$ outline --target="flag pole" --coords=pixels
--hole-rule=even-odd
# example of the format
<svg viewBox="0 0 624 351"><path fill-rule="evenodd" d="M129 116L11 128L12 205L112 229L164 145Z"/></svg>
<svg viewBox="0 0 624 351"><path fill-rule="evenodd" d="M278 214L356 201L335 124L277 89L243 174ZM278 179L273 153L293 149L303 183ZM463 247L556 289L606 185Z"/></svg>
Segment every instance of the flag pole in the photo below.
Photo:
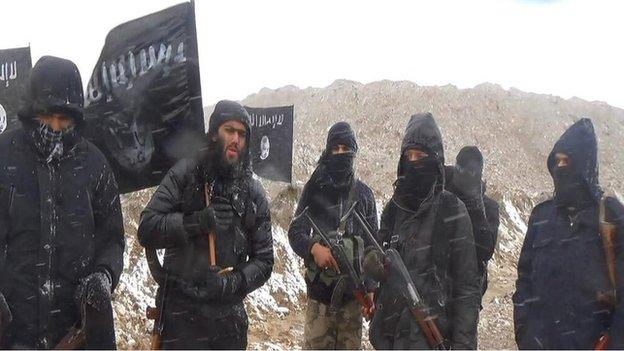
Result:
<svg viewBox="0 0 624 351"><path fill-rule="evenodd" d="M190 0L190 6L189 37L191 39L194 37L194 41L189 39L189 46L190 58L194 61L190 68L189 76L189 80L191 92L190 102L191 110L194 114L201 116L202 126L205 132L205 126L202 102L202 97L199 59L197 31L195 9L196 0Z"/></svg>

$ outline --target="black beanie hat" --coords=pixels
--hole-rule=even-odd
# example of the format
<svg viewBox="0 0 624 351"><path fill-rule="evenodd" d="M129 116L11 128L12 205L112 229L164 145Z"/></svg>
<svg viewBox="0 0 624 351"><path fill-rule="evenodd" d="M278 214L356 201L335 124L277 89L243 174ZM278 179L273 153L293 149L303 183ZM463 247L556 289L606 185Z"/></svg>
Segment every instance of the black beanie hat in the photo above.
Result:
<svg viewBox="0 0 624 351"><path fill-rule="evenodd" d="M217 103L213 112L210 116L208 134L216 134L220 125L227 121L234 120L238 121L244 124L247 130L248 137L251 131L251 123L249 114L243 106L235 101L226 100L222 100Z"/></svg>

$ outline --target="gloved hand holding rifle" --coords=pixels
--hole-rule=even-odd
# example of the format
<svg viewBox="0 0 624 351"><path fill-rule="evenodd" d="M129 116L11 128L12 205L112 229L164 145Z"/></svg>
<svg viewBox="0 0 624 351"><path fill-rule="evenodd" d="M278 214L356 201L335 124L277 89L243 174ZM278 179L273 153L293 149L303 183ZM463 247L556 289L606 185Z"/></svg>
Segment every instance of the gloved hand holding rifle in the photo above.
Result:
<svg viewBox="0 0 624 351"><path fill-rule="evenodd" d="M387 275L391 275L401 293L407 300L409 309L425 336L430 347L437 350L447 350L448 347L444 338L438 328L435 321L436 317L429 313L430 309L426 306L415 285L399 253L393 248L385 249L379 244L368 227L364 219L360 213L355 210L354 215L363 228L365 233L370 241L375 247L367 253L363 265L365 274L378 281L383 281Z"/></svg>
<svg viewBox="0 0 624 351"><path fill-rule="evenodd" d="M296 220L304 216L310 223L315 232L321 237L322 245L328 248L331 252L329 258L330 264L325 266L331 267L339 273L343 273L347 276L355 298L362 306L366 310L372 310L373 306L372 298L368 294L362 277L354 267L348 256L342 243L342 239L337 239L329 238L327 234L323 232L314 220L308 213L308 208L305 208L300 215L292 220ZM349 216L353 213L356 203L354 203L341 219L339 223L344 223Z"/></svg>

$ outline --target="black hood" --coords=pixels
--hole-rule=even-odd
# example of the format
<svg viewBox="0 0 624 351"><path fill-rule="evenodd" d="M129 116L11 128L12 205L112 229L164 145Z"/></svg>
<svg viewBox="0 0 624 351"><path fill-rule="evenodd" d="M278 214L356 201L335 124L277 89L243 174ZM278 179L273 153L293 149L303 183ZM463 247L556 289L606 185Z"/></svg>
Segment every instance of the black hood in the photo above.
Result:
<svg viewBox="0 0 624 351"><path fill-rule="evenodd" d="M326 144L326 151L331 149L334 146L340 144L344 144L350 148L353 152L357 152L358 147L354 131L347 122L336 122L330 129L328 133Z"/></svg>
<svg viewBox="0 0 624 351"><path fill-rule="evenodd" d="M403 175L402 167L403 155L405 151L411 148L417 147L429 153L434 157L439 167L440 172L437 182L436 191L441 191L444 186L444 151L441 133L431 113L427 112L413 115L407 125L401 147L401 154L398 165L397 176L399 177Z"/></svg>
<svg viewBox="0 0 624 351"><path fill-rule="evenodd" d="M42 113L64 113L74 120L78 126L82 125L84 100L82 82L80 74L77 67L72 61L52 56L45 56L38 60L31 72L29 80L25 90L22 108L18 114L19 118L23 123L30 124L37 114Z"/></svg>
<svg viewBox="0 0 624 351"><path fill-rule="evenodd" d="M347 122L340 121L336 123L332 126L328 132L325 149L322 154L319 160L319 163L322 163L326 156L330 154L333 147L338 144L343 144L347 146L356 154L358 150L358 145L356 139L355 133Z"/></svg>
<svg viewBox="0 0 624 351"><path fill-rule="evenodd" d="M246 136L246 153L243 158L243 166L248 173L251 172L251 135L252 131L251 124L251 120L250 116L244 107L240 104L234 101L226 100L222 100L217 103L213 112L210 117L209 122L208 136L210 139L218 134L218 128L227 121L234 120L241 122L245 127L247 131Z"/></svg>
<svg viewBox="0 0 624 351"><path fill-rule="evenodd" d="M555 153L561 153L566 154L570 160L570 165L576 174L579 174L587 185L591 194L596 201L599 201L602 195L602 191L599 184L599 175L597 153L597 140L591 120L587 118L583 118L575 123L567 129L555 144L548 158L547 165L552 177L555 166Z"/></svg>
<svg viewBox="0 0 624 351"><path fill-rule="evenodd" d="M315 170L311 176L309 181L314 183L322 189L326 188L330 191L338 190L334 187L336 184L329 174L327 163L333 147L338 144L343 144L349 147L354 154L358 152L358 147L355 134L348 123L343 121L333 124L328 133L326 142L326 146L319 159ZM355 179L352 171L350 184Z"/></svg>

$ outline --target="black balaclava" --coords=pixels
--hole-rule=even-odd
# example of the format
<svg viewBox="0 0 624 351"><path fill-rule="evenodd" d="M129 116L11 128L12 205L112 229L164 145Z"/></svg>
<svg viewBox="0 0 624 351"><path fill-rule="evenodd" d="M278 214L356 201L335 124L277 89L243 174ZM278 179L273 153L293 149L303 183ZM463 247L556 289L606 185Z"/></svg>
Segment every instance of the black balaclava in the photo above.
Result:
<svg viewBox="0 0 624 351"><path fill-rule="evenodd" d="M415 211L419 208L422 202L434 194L441 192L444 187L444 152L441 133L431 113L421 113L413 115L407 125L401 147L401 155L397 171L397 178L393 197L400 205ZM416 149L426 152L429 156L423 159L413 162L407 160L405 154L408 149Z"/></svg>
<svg viewBox="0 0 624 351"><path fill-rule="evenodd" d="M597 203L602 195L602 191L599 185L598 180L597 141L591 119L583 118L568 128L554 146L549 156L547 164L554 181L555 191L554 199L555 205L576 211ZM569 163L566 167L556 167L556 153L567 154Z"/></svg>
<svg viewBox="0 0 624 351"><path fill-rule="evenodd" d="M577 173L570 165L566 167L555 167L553 170L553 177L555 189L555 195L554 200L557 205L570 209L578 210L586 207L591 204L592 200L589 190L581 175Z"/></svg>
<svg viewBox="0 0 624 351"><path fill-rule="evenodd" d="M241 178L251 174L251 153L250 149L251 131L251 123L249 114L243 106L234 101L222 100L217 103L213 112L210 117L208 135L210 146L207 148L213 151L209 157L214 164L217 165L216 170L218 174L226 178ZM234 164L229 164L225 158L223 141L218 136L218 129L224 122L235 120L240 122L247 128L246 141L246 145L242 152L238 161Z"/></svg>
<svg viewBox="0 0 624 351"><path fill-rule="evenodd" d="M324 178L322 182L334 189L348 189L352 183L354 175L354 169L353 165L355 156L357 152L358 147L354 133L349 124L345 122L338 122L331 127L328 133L326 147L319 161L319 165L324 171ZM345 144L350 150L350 152L332 155L332 148L339 144Z"/></svg>
<svg viewBox="0 0 624 351"><path fill-rule="evenodd" d="M417 161L409 161L404 155L401 159L402 165L403 175L397 178L395 194L401 203L412 209L417 209L420 205L430 194L433 190L439 176L439 165L435 157L431 155ZM420 150L429 153L425 147L415 147Z"/></svg>
<svg viewBox="0 0 624 351"><path fill-rule="evenodd" d="M38 151L47 162L60 159L77 141L77 130L83 125L83 106L84 102L81 76L75 64L69 60L50 56L45 56L38 60L31 72L24 96L24 103L18 115L26 129L30 131L30 135ZM41 114L63 114L74 120L75 124L61 131L55 131L47 125L38 121L37 116Z"/></svg>

